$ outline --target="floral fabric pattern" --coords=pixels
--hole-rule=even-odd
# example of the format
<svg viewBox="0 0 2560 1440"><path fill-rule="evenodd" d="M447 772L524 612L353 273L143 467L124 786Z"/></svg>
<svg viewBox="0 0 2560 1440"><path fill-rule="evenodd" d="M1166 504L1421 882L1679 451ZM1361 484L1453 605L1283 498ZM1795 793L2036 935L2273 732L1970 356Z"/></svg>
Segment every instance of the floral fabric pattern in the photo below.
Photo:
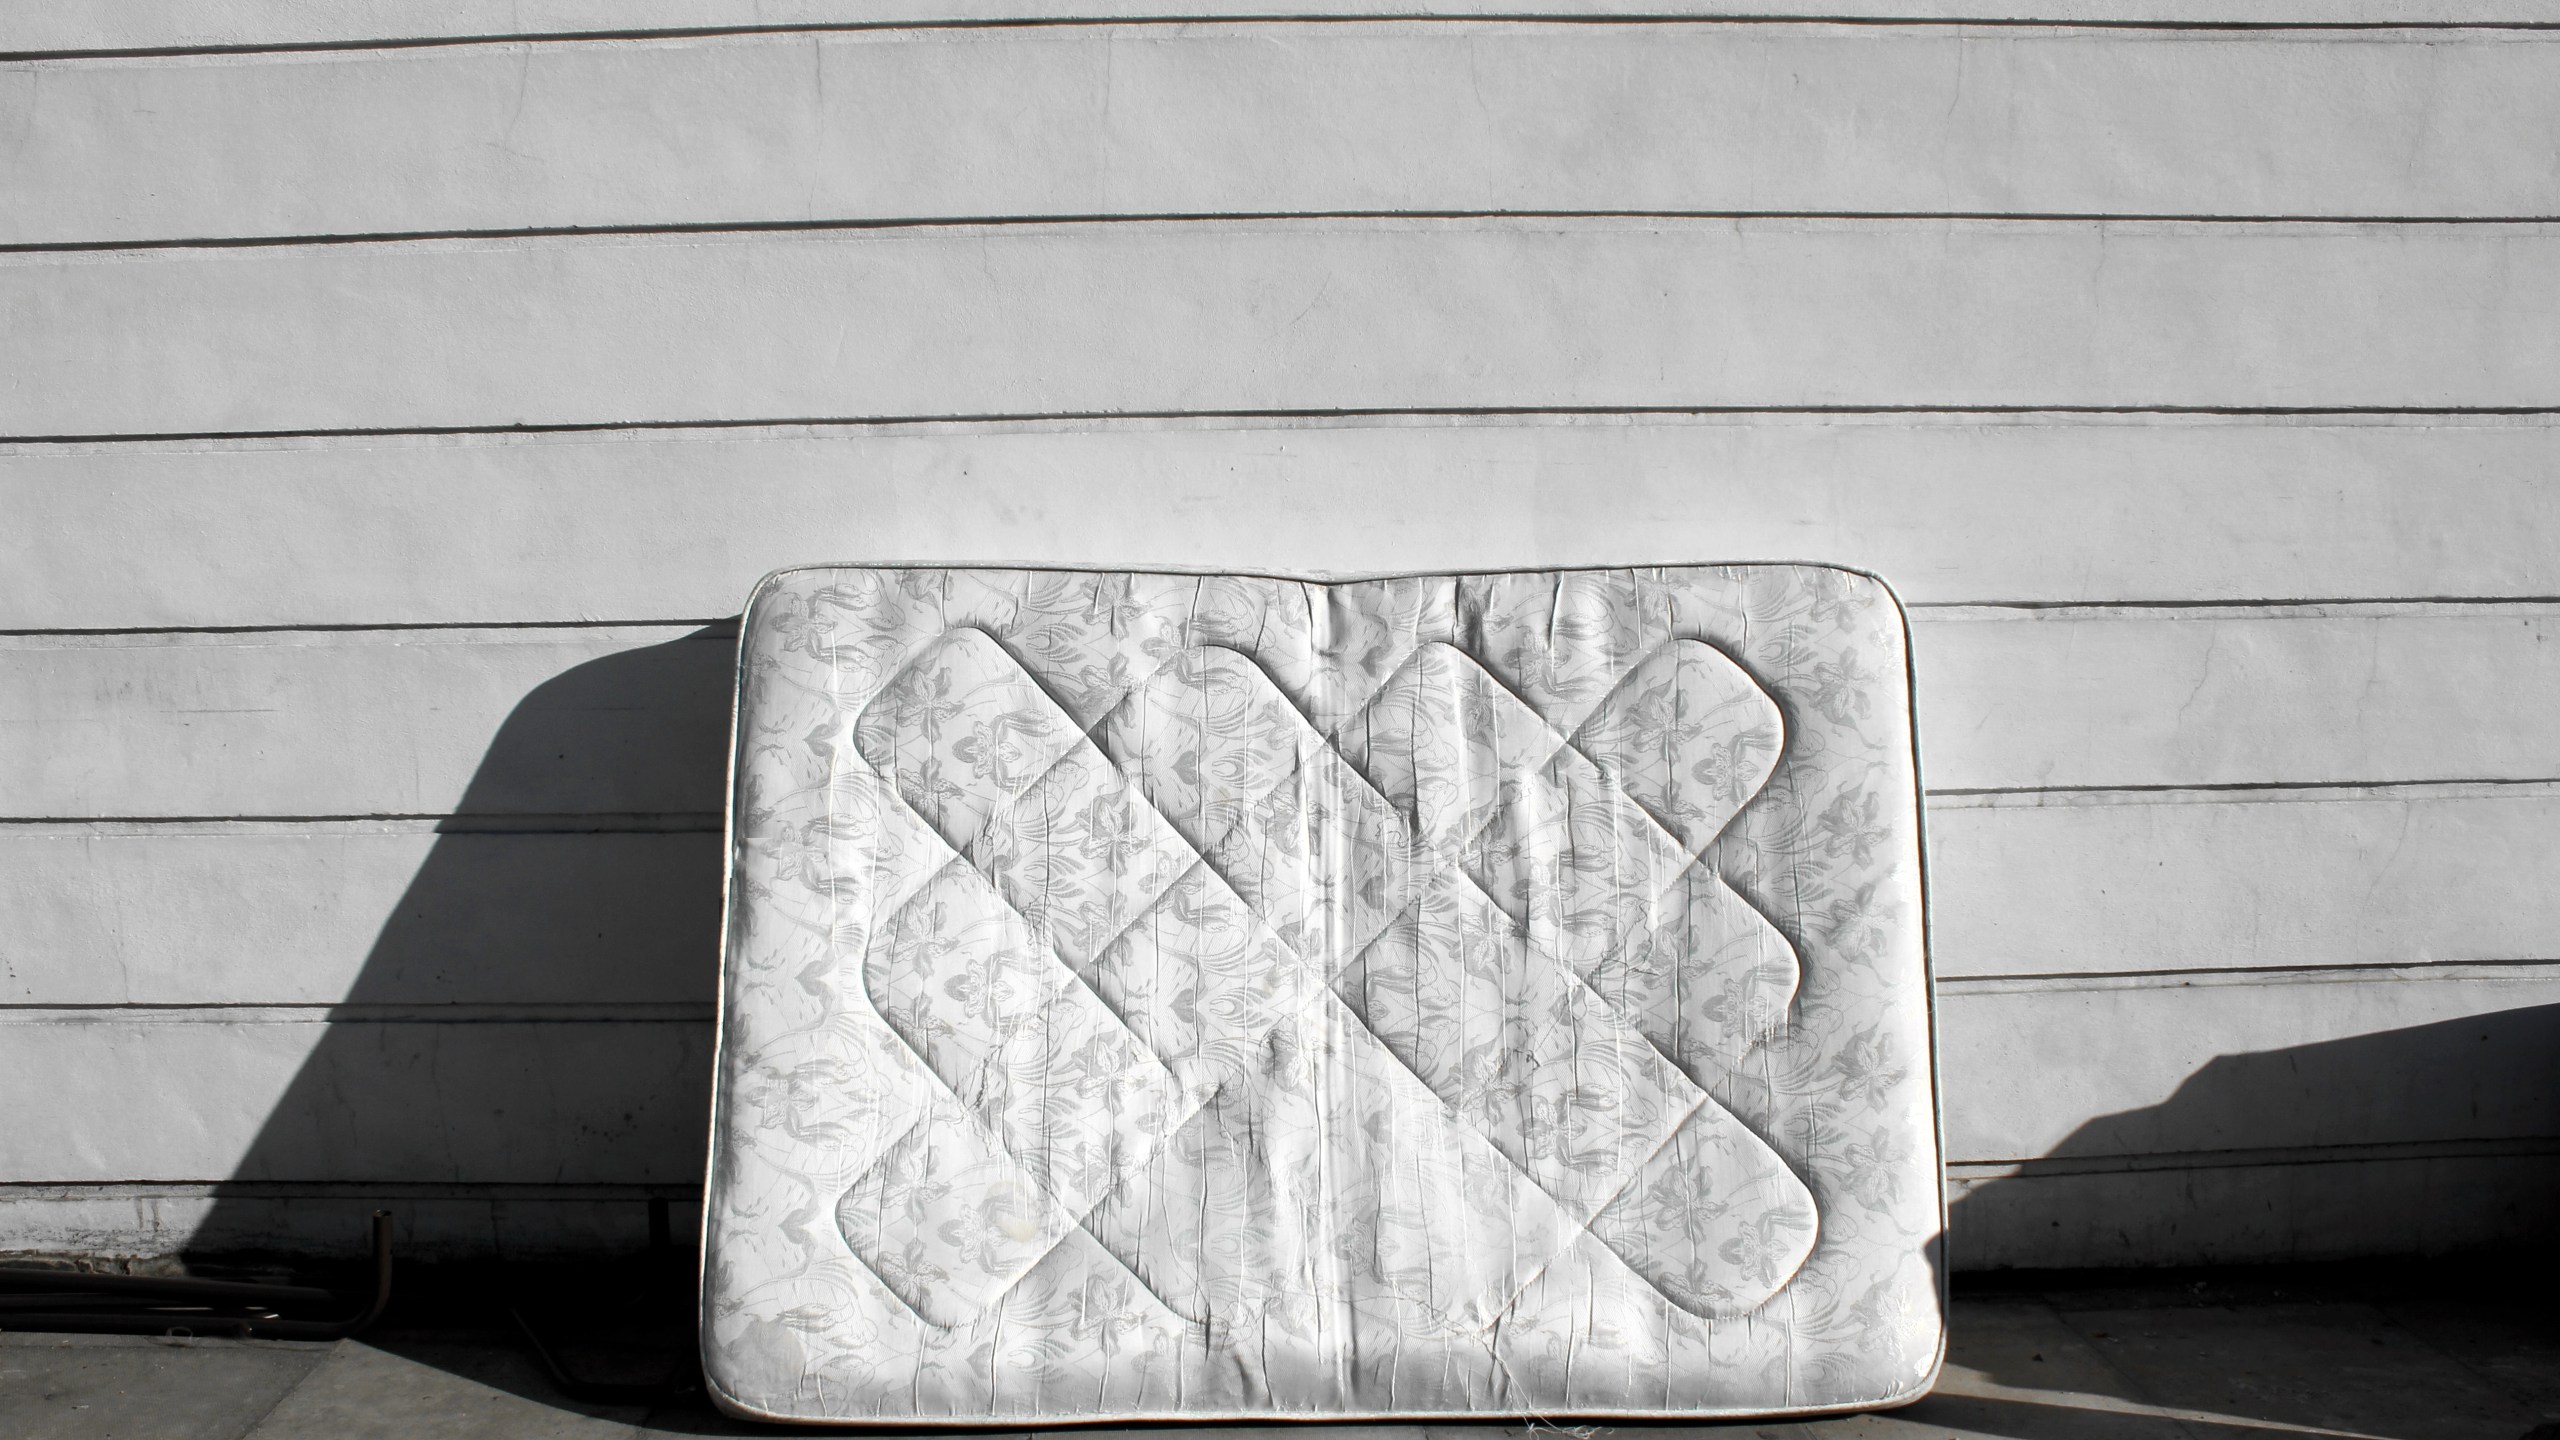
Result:
<svg viewBox="0 0 2560 1440"><path fill-rule="evenodd" d="M1904 626L1889 592L1871 578L1813 565L1302 581L1235 576L853 567L782 572L759 587L743 626L722 1021L705 1229L703 1356L716 1396L739 1413L802 1420L972 1422L1167 1418L1777 1414L1892 1403L1925 1389L1942 1349L1939 1164Z"/></svg>

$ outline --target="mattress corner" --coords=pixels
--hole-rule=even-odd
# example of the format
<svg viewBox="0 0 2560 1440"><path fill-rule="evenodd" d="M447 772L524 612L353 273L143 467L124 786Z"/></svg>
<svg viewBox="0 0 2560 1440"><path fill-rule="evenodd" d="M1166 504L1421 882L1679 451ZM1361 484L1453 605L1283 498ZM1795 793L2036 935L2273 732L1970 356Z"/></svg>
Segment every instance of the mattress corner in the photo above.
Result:
<svg viewBox="0 0 2560 1440"><path fill-rule="evenodd" d="M1799 562L1801 568L1823 570L1840 577L1848 589L1871 607L1890 613L1899 622L1907 625L1906 607L1898 591L1888 579L1879 572L1855 566L1828 562Z"/></svg>
<svg viewBox="0 0 2560 1440"><path fill-rule="evenodd" d="M719 1413L730 1418L769 1424L810 1424L811 1417L789 1411L765 1408L741 1397L734 1377L727 1373L728 1352L714 1345L706 1322L697 1335L698 1356L704 1394Z"/></svg>
<svg viewBox="0 0 2560 1440"><path fill-rule="evenodd" d="M767 572L752 585L740 609L740 631L742 640L751 633L759 618L759 612L769 599L788 585L794 577L835 567L820 564L801 564L780 567Z"/></svg>

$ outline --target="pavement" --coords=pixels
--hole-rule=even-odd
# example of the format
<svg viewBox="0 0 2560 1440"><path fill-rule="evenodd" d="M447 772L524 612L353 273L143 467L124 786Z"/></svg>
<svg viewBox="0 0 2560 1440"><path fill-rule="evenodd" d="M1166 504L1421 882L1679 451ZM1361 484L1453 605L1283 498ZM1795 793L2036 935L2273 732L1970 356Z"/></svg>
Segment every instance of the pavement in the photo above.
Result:
<svg viewBox="0 0 2560 1440"><path fill-rule="evenodd" d="M1568 1433L1604 1440L1600 1430L1670 1440L1666 1432L1818 1440L2002 1437L2006 1440L2286 1440L2321 1436L2425 1440L2560 1440L2560 1379L2560 1320L2547 1267L2493 1264L1958 1278L1949 1361L1935 1393L1898 1411L1804 1422L1602 1427ZM487 1274L411 1280L386 1320L359 1339L324 1343L0 1333L0 1436L10 1440L369 1440L532 1440L782 1433L720 1416L697 1394L634 1404L571 1400L509 1321ZM563 1304L526 1310L576 1380L644 1384L684 1371L683 1297L669 1292L660 1307L611 1302L585 1325ZM1301 1440L1332 1430L1343 1440L1492 1440L1556 1427L1491 1424L1258 1428ZM556 1275L533 1293L595 1297L600 1289ZM1239 1440L1256 1427L1218 1427L1203 1436ZM522 1303L522 1271L506 1281ZM1161 1426L1143 1440L1174 1440Z"/></svg>

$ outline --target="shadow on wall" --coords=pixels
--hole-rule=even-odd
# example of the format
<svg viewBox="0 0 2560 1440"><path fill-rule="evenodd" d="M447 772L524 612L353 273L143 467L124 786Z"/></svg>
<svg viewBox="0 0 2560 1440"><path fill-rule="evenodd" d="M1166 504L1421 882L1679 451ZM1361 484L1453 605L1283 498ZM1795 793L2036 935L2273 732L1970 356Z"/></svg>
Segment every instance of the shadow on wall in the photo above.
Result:
<svg viewBox="0 0 2560 1440"><path fill-rule="evenodd" d="M2504 1246L2550 1246L2560 1230L2560 1005L2544 1004L2271 1051L2217 1056L2158 1105L2093 1118L2014 1175L1970 1184L1950 1209L1951 1260L1956 1269L2195 1265L2422 1255Z"/></svg>
<svg viewBox="0 0 2560 1440"><path fill-rule="evenodd" d="M347 1254L361 1247L366 1215L378 1204L396 1211L403 1254L501 1256L632 1251L646 1242L649 1197L692 1202L699 1190L706 1131L721 889L721 826L736 629L722 625L582 663L533 689L500 726L452 816L427 836L367 836L362 845L424 846L423 860L313 1049L189 1244L195 1255L260 1250Z"/></svg>

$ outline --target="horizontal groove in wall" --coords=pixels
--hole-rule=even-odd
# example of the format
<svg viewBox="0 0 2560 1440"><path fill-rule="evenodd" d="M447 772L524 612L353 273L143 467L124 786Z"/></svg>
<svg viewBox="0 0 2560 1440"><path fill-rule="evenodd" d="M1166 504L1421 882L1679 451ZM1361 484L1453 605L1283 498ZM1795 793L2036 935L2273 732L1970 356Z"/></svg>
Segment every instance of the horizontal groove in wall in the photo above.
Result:
<svg viewBox="0 0 2560 1440"><path fill-rule="evenodd" d="M1712 15L1654 12L1597 15L1568 13L1381 13L1341 14L1274 12L1236 15L1162 15L917 19L845 22L506 32L256 43L0 50L0 63L209 57L504 45L571 44L894 31L1093 28L1111 26L1179 27L1200 24L1524 23L1605 26L1647 24L1747 27L1822 25L1872 29L1965 29L2246 34L2410 32L2413 36L2491 32L2533 33L2560 30L2560 21L2520 19L2466 20L2273 20L2111 19L1980 16L1923 17L1838 13Z"/></svg>
<svg viewBox="0 0 2560 1440"><path fill-rule="evenodd" d="M1976 600L1904 601L1904 608L1949 620L2080 619L2160 619L2194 611L2220 618L2298 618L2382 617L2407 613L2509 615L2536 608L2560 615L2560 596L2324 596L2293 599L2273 597L2194 600L2129 600L2092 602ZM312 634L380 634L684 628L733 632L741 616L525 621L381 622L287 622L229 625L0 628L0 639L63 641ZM937 567L1050 571L1072 568L1031 562L931 562ZM1321 584L1347 584L1384 576L1307 574L1276 576ZM1696 562L1632 561L1624 565L1574 568L1648 569L1677 568ZM1232 572L1132 566L1126 568L1147 573L1223 575Z"/></svg>
<svg viewBox="0 0 2560 1440"><path fill-rule="evenodd" d="M2530 1137L2510 1139L2463 1139L2129 1155L2046 1157L2027 1159L1947 1161L1948 1180L1958 1182L2161 1171L2272 1168L2307 1165L2485 1158L2534 1158L2560 1156L2560 1137Z"/></svg>
<svg viewBox="0 0 2560 1440"><path fill-rule="evenodd" d="M2138 598L2100 601L2045 601L1985 600L1903 601L1906 610L2013 612L2092 618L2115 616L2175 615L2182 612L2247 613L2381 614L2464 607L2502 611L2520 607L2560 607L2560 595L2470 596L2442 595L2412 596L2361 596L2245 597L2180 600Z"/></svg>
<svg viewBox="0 0 2560 1440"><path fill-rule="evenodd" d="M299 816L0 816L0 828L12 833L53 832L68 837L163 833L219 833L648 834L721 833L726 817L707 812L634 816L607 814L554 816L506 814ZM2485 792L2539 794L2560 793L2560 777L2540 779L2230 784L2217 786L2106 786L2002 789L1923 790L1929 810L2014 808L2002 802L2030 802L2019 809L2118 803L2192 803L2399 798L2443 798Z"/></svg>
<svg viewBox="0 0 2560 1440"><path fill-rule="evenodd" d="M2127 620L2175 617L2185 612L2204 611L2219 619L2288 619L2381 618L2416 613L2438 616L2515 616L2521 613L2537 619L2560 616L2560 602L2547 597L2508 597L2486 598L2441 597L2408 599L2381 598L2364 600L2321 599L2150 604L2132 601L2093 604L2062 602L2027 604L1944 602L1913 604L1905 608L1927 610L1934 622L1988 621L2013 624L2020 621Z"/></svg>
<svg viewBox="0 0 2560 1440"><path fill-rule="evenodd" d="M476 639L495 644L551 642L562 631L608 640L653 641L678 638L707 642L735 639L736 616L704 621L601 621L560 624L484 624L363 626L222 627L88 631L23 630L0 633L0 650L24 651L186 648L213 651L235 648L259 648L267 637L309 634L330 637L321 644L344 644L337 637L380 633L388 636L385 645L424 647L472 643Z"/></svg>
<svg viewBox="0 0 2560 1440"><path fill-rule="evenodd" d="M165 1179L77 1182L0 1179L0 1203L27 1198L240 1199L339 1199L498 1200L516 1202L668 1199L678 1201L699 1200L701 1185L614 1182L554 1183L488 1181L434 1182L407 1180L311 1182Z"/></svg>
<svg viewBox="0 0 2560 1440"><path fill-rule="evenodd" d="M667 834L722 833L726 817L719 812L665 812L640 814L444 814L30 817L0 816L0 825L12 833L49 832L70 838L165 834ZM2121 804L2213 804L2311 802L2368 799L2409 800L2560 795L2560 777L2544 779L2437 780L2401 782L2270 783L2211 786L2146 786L1924 790L1931 811L2006 808L2059 808Z"/></svg>
<svg viewBox="0 0 2560 1440"><path fill-rule="evenodd" d="M2121 805L2231 804L2236 803L2312 803L2363 800L2411 801L2505 797L2522 798L2560 794L2560 778L2344 783L2331 785L2287 784L2089 788L1931 790L1926 792L1931 811L2069 808Z"/></svg>
<svg viewBox="0 0 2560 1440"><path fill-rule="evenodd" d="M288 1004L226 1002L197 1004L37 1005L0 1004L0 1025L150 1024L361 1025L518 1025L659 1024L708 1025L716 1017L713 1005L692 1003L430 1004Z"/></svg>
<svg viewBox="0 0 2560 1440"><path fill-rule="evenodd" d="M201 816L88 818L0 817L0 825L12 834L47 833L70 839L130 835L231 835L425 834L446 835L680 834L721 833L726 817L716 812L669 812L661 813L558 815L522 814L435 814L344 816Z"/></svg>
<svg viewBox="0 0 2560 1440"><path fill-rule="evenodd" d="M424 1004L222 1001L193 1003L0 1003L0 1026L105 1024L406 1025L711 1024L717 1008L709 1003L675 1002L434 1003ZM2434 985L2560 979L2560 959L2518 959L2310 965L1937 976L1934 987L1947 997L2137 990L2268 987L2391 982Z"/></svg>
<svg viewBox="0 0 2560 1440"><path fill-rule="evenodd" d="M2050 799L2067 803L2078 798L2207 796L2266 793L2291 793L2334 796L2342 792L2454 791L2470 788L2507 787L2547 788L2560 783L2560 777L2483 778L2453 777L2401 781L2333 780L2293 782L2237 782L2218 784L2105 785L1929 788L1924 793L1932 800Z"/></svg>
<svg viewBox="0 0 2560 1440"><path fill-rule="evenodd" d="M1694 407L1386 407L1364 410L1257 412L1212 409L976 417L633 422L594 426L489 426L480 428L108 436L86 442L98 454L193 454L337 449L340 440L410 439L425 445L608 444L696 438L692 431L719 430L718 440L785 442L829 439L851 430L861 437L970 439L1049 435L1153 437L1228 433L1573 428L1622 422L1650 427L1783 424L1823 430L1852 426L1970 429L1978 427L2157 428L2268 428L2507 429L2517 419L2549 425L2560 420L2560 405L2514 413L2421 407L2258 407L2145 409L2099 406L1818 405ZM0 439L0 455L59 455L59 443Z"/></svg>
<svg viewBox="0 0 2560 1440"><path fill-rule="evenodd" d="M23 1196L70 1197L330 1199L490 1199L516 1201L623 1199L699 1200L699 1184L448 1182L342 1180L326 1182L241 1181L169 1178L79 1182L0 1179L0 1203ZM2054 1176L2160 1171L2277 1168L2303 1165L2456 1159L2560 1157L2560 1136L2517 1139L2456 1140L2132 1155L1945 1162L1946 1178L1956 1183Z"/></svg>
<svg viewBox="0 0 2560 1440"><path fill-rule="evenodd" d="M2242 966L2078 972L2010 973L1935 977L1937 990L1955 994L2043 994L2082 991L2261 986L2295 986L2326 983L2370 984L2379 981L2457 984L2478 981L2550 979L2560 976L2560 961L2541 957L2503 960L2459 960L2331 965Z"/></svg>
<svg viewBox="0 0 2560 1440"><path fill-rule="evenodd" d="M171 445L200 443L625 434L759 430L892 430L904 427L1069 426L1141 423L1363 422L1381 420L1519 420L1628 417L1654 419L1771 417L1846 418L1865 417L2083 417L2450 421L2560 418L2560 398L2551 403L2517 406L2314 405L2294 406L1994 404L1945 405L1849 404L1791 405L1392 406L1371 408L1058 411L680 420L615 419L524 424L448 425L0 435L0 447Z"/></svg>
<svg viewBox="0 0 2560 1440"><path fill-rule="evenodd" d="M0 255L27 255L385 245L441 242L700 235L704 236L1074 225L1361 221L1573 220L1927 222L2006 224L2143 224L2221 226L2539 226L2560 223L2560 215L2371 215L1887 210L1712 210L1396 209L977 215L859 219L592 225L321 234L0 243Z"/></svg>
<svg viewBox="0 0 2560 1440"><path fill-rule="evenodd" d="M734 626L739 617L733 615L703 618L578 620L485 622L310 622L243 625L80 627L35 627L0 629L0 639L151 637L350 633L589 630L600 629ZM2524 603L2530 602L2468 601L2475 604Z"/></svg>

